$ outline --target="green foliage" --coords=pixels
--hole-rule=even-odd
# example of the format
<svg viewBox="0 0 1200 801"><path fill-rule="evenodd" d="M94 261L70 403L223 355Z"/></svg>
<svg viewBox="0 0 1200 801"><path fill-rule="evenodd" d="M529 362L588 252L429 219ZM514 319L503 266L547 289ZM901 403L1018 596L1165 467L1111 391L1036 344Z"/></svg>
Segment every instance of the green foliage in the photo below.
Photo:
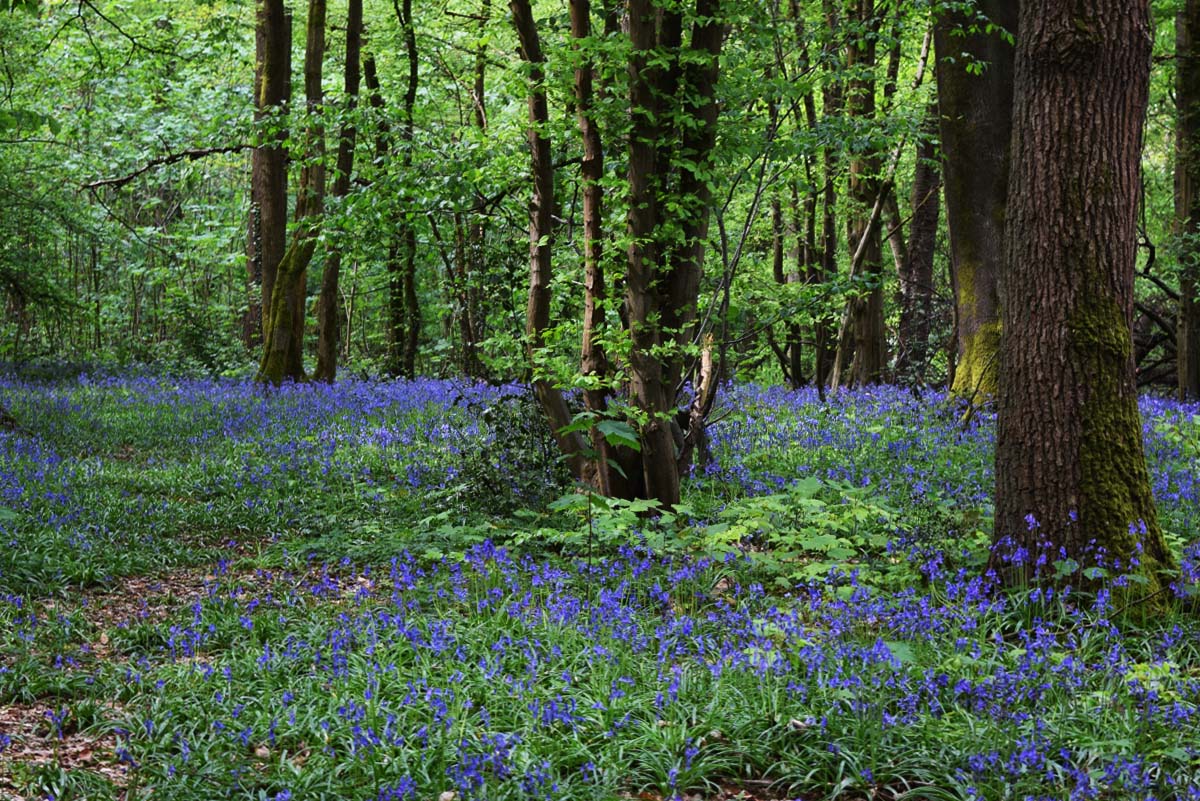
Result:
<svg viewBox="0 0 1200 801"><path fill-rule="evenodd" d="M751 550L756 561L775 577L776 585L787 588L796 584L855 572L863 584L883 584L894 587L913 581L912 565L894 560L887 547L893 541L899 521L897 511L868 488L854 487L842 482L825 482L812 477L794 483L784 493L738 498L718 513L715 521L703 529L704 545L718 552Z"/></svg>

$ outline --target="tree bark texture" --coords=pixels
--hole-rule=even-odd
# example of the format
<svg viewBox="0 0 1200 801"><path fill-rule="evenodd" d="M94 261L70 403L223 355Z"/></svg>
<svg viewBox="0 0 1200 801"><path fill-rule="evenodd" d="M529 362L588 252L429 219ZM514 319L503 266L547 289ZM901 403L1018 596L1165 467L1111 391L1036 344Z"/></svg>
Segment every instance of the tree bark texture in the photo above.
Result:
<svg viewBox="0 0 1200 801"><path fill-rule="evenodd" d="M1014 48L999 32L983 32L974 16L947 12L940 15L935 26L936 74L944 167L946 212L951 252L951 272L956 311L957 361L952 391L973 400L996 395L1001 325L998 282L1002 268L1012 115ZM1018 0L979 0L977 12L1013 36L1018 32Z"/></svg>
<svg viewBox="0 0 1200 801"><path fill-rule="evenodd" d="M340 338L339 279L342 252L339 247L328 252L322 276L322 282L318 304L318 316L319 330L317 364L314 375L317 380L331 383L335 381ZM346 44L344 83L347 111L352 114L357 106L360 82L360 62L362 23L362 0L349 0L347 11ZM351 123L345 123L340 131L332 196L344 199L349 194L357 134L355 126Z"/></svg>
<svg viewBox="0 0 1200 801"><path fill-rule="evenodd" d="M1176 342L1176 360L1179 396L1181 400L1200 400L1200 303L1197 296L1197 286L1200 281L1200 0L1185 0L1176 16L1176 80L1175 87L1177 110L1175 183L1175 209L1177 232L1180 238L1180 287Z"/></svg>
<svg viewBox="0 0 1200 801"><path fill-rule="evenodd" d="M252 151L250 239L248 257L249 279L252 290L246 325L254 329L246 344L260 344L265 331L264 309L269 309L277 269L286 249L288 199L287 192L287 154L282 144L287 135L280 125L269 138L275 145L261 145ZM291 95L291 17L285 10L282 0L259 0L256 17L255 120L260 123L271 116L280 115Z"/></svg>
<svg viewBox="0 0 1200 801"><path fill-rule="evenodd" d="M1153 592L1158 586L1157 570L1172 563L1159 528L1142 447L1131 338L1137 212L1141 193L1140 162L1151 44L1147 0L1099 0L1087 5L1023 1L1016 55L1012 150L1001 301L1006 314L1001 344L997 433L994 567L1010 582L1029 577L1001 560L1008 544L1027 550L1030 560L1046 549L1054 560L1060 549L1081 562L1095 558L1091 546L1102 547L1127 570L1139 547L1130 527L1144 526L1140 569Z"/></svg>
<svg viewBox="0 0 1200 801"><path fill-rule="evenodd" d="M306 102L309 121L305 135L305 163L301 170L295 210L296 229L288 249L279 265L266 322L264 351L259 371L259 380L279 384L285 379L304 380L303 353L307 269L313 255L322 218L325 192L324 131L320 116L323 101L322 68L325 50L326 0L310 0L308 8L307 33L304 72Z"/></svg>

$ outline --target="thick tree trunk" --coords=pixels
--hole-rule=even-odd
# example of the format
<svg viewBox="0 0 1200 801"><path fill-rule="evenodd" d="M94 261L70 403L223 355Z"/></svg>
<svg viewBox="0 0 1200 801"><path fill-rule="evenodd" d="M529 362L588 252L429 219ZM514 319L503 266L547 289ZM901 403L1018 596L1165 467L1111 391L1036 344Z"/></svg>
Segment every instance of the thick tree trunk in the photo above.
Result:
<svg viewBox="0 0 1200 801"><path fill-rule="evenodd" d="M317 365L314 376L318 380L331 383L335 380L340 338L339 277L342 253L340 247L329 251L324 269L318 305L319 336ZM357 105L360 81L360 62L362 23L362 0L349 0L347 15L344 90L347 100L347 112L353 113ZM349 194L357 133L355 126L350 122L341 127L332 195L337 198L344 198Z"/></svg>
<svg viewBox="0 0 1200 801"><path fill-rule="evenodd" d="M1158 570L1172 563L1159 528L1143 452L1132 355L1133 281L1143 121L1147 104L1151 38L1146 0L1098 0L1088 6L1023 1L1017 47L1012 150L1001 301L1006 314L1001 344L996 462L995 567L1007 581L1027 580L1029 563L1010 567L1001 557L1009 546L1025 549L1029 561L1044 553L1052 560L1062 551L1081 562L1094 559L1093 547L1106 549L1106 560L1121 560L1121 570L1144 574L1151 592L1159 588ZM1140 539L1130 531L1145 528Z"/></svg>
<svg viewBox="0 0 1200 801"><path fill-rule="evenodd" d="M1175 183L1175 208L1177 231L1181 239L1180 294L1176 341L1178 392L1181 400L1200 400L1200 301L1197 294L1197 286L1200 281L1200 0L1185 0L1176 17L1176 93L1177 115Z"/></svg>
<svg viewBox="0 0 1200 801"><path fill-rule="evenodd" d="M886 337L883 315L882 258L879 221L871 219L871 210L880 191L880 160L877 152L856 153L850 162L848 192L852 207L848 227L848 240L852 255L865 238L866 244L858 273L873 282L873 287L851 302L853 353L851 383L861 386L881 381L887 358ZM875 115L876 34L879 26L874 0L852 0L852 21L863 29L863 33L850 39L847 49L847 67L851 75L847 95L847 110L850 116L868 124L873 123Z"/></svg>
<svg viewBox="0 0 1200 801"><path fill-rule="evenodd" d="M652 61L659 43L657 9L651 0L628 0L627 11L631 50L628 69L631 124L628 167L629 207L627 225L629 242L626 267L626 306L632 343L630 358L630 393L636 408L646 416L640 423L644 489L646 494L672 504L679 500L679 478L675 470L675 444L668 419L674 404L674 386L667 392L663 366L658 292L660 249L657 242L659 209L658 144L662 139L660 107L664 67Z"/></svg>
<svg viewBox="0 0 1200 801"><path fill-rule="evenodd" d="M1018 0L979 0L978 11L1003 31L984 32L972 16L948 12L939 16L935 27L936 73L944 166L946 212L951 251L952 279L956 308L958 355L952 390L965 398L982 399L996 394L1001 321L997 286L1002 266L1012 113L1014 48L1002 33L1017 34ZM981 75L974 66L985 64Z"/></svg>
<svg viewBox="0 0 1200 801"><path fill-rule="evenodd" d="M679 11L661 8L649 0L628 0L628 28L632 49L629 61L630 98L628 247L625 303L632 343L629 360L631 397L639 417L644 494L670 507L680 500L680 456L686 458L700 430L676 434L675 401L684 366L684 346L692 340L701 267L709 222L710 200L705 171L709 169L716 129L717 107L715 92L723 34L718 0L698 0L686 68L681 63L682 17ZM679 174L674 216L670 222L661 218L673 170ZM689 121L678 134L667 125L681 81L685 86L677 115ZM677 54L663 63L662 54Z"/></svg>
<svg viewBox="0 0 1200 801"><path fill-rule="evenodd" d="M269 309L278 265L282 261L286 248L288 198L287 193L287 155L282 143L288 137L280 116L291 94L291 17L281 0L259 0L256 19L255 118L260 123L272 116L279 117L272 123L273 133L269 138L275 146L260 145L252 151L250 235L248 246L248 279L251 291L246 321L246 342L249 347L262 343L265 330L264 309Z"/></svg>
<svg viewBox="0 0 1200 801"><path fill-rule="evenodd" d="M322 217L325 191L324 132L320 117L323 95L321 83L325 43L326 0L310 0L308 9L307 36L304 71L306 100L309 122L306 132L306 162L301 172L295 212L297 227L292 241L279 266L266 319L264 351L258 374L258 380L278 384L286 379L301 380L305 378L303 363L303 342L307 268L314 253Z"/></svg>
<svg viewBox="0 0 1200 801"><path fill-rule="evenodd" d="M910 234L900 267L900 296L901 304L898 338L899 344L896 372L901 382L923 385L929 360L931 326L933 310L933 265L939 216L940 172L936 158L937 109L935 105L928 113L925 132L917 147L911 198L911 213Z"/></svg>

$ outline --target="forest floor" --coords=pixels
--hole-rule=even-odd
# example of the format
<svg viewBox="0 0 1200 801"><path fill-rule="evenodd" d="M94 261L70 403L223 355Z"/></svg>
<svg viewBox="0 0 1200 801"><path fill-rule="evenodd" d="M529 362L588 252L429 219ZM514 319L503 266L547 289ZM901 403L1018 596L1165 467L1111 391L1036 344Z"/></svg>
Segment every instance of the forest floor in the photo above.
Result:
<svg viewBox="0 0 1200 801"><path fill-rule="evenodd" d="M266 396L241 383L115 376L35 384L0 378L0 400L24 425L0 438L0 799L577 799L1200 798L1200 624L1186 611L1196 594L1200 409L1146 399L1146 447L1164 525L1181 561L1172 604L1150 619L1114 609L1110 594L1062 590L1078 570L1100 571L1113 586L1135 581L1117 565L1048 563L1064 582L1002 593L986 575L992 420L980 414L965 426L945 399L882 389L833 398L744 387L727 391L725 420L714 430L715 461L689 479L684 506L664 515L580 494L568 484L519 391L433 381L291 388Z"/></svg>

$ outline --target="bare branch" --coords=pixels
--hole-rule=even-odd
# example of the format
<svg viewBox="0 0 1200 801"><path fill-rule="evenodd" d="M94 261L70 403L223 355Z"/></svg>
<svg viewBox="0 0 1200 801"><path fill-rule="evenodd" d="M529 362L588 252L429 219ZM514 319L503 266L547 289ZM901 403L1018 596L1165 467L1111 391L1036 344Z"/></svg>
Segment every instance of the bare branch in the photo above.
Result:
<svg viewBox="0 0 1200 801"><path fill-rule="evenodd" d="M122 176L97 180L83 185L80 188L93 191L103 187L112 187L119 188L128 184L138 177L154 169L183 161L194 161L211 155L233 153L252 149L254 145L244 144L204 148L187 149L151 159L142 166L132 172Z"/></svg>

